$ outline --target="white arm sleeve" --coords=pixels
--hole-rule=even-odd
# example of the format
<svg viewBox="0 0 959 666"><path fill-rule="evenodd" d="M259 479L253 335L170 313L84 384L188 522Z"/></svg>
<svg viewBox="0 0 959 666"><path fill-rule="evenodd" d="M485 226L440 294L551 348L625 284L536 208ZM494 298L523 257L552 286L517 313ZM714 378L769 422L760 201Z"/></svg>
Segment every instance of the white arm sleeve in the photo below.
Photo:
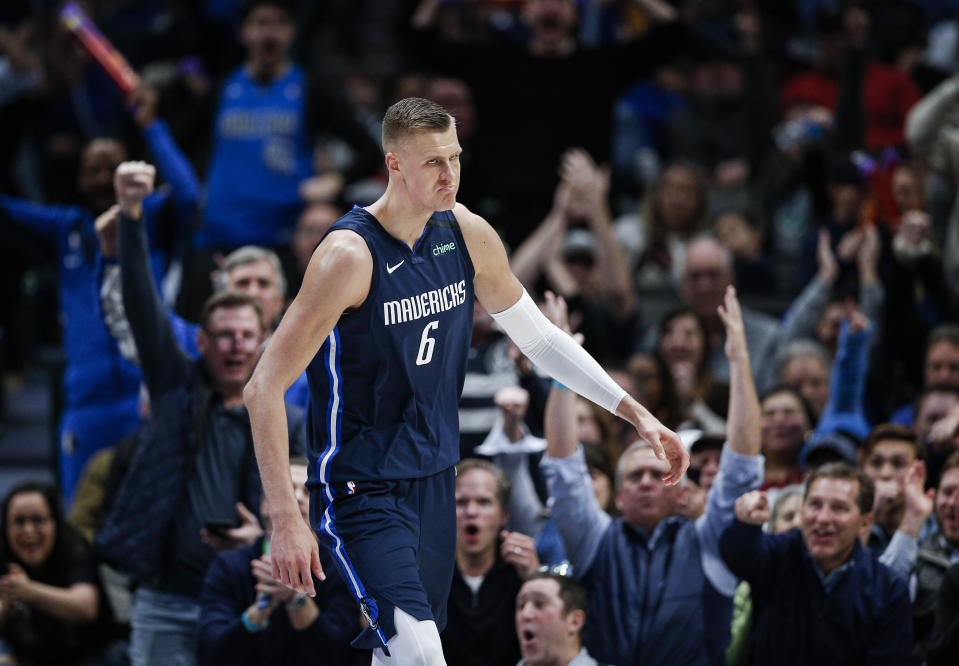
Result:
<svg viewBox="0 0 959 666"><path fill-rule="evenodd" d="M547 319L524 289L523 294L517 303L502 312L491 315L494 319L525 355L541 370L580 395L614 413L619 404L627 394L578 343Z"/></svg>

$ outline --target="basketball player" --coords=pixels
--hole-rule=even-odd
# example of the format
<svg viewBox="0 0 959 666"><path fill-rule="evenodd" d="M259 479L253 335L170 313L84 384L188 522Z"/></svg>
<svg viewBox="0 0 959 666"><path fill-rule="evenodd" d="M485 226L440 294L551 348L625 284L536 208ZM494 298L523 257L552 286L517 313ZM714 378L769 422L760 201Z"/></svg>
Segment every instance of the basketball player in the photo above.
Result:
<svg viewBox="0 0 959 666"><path fill-rule="evenodd" d="M356 207L333 225L314 253L297 296L285 314L244 393L264 489L275 512L271 551L275 578L313 596L311 570L322 580L316 541L300 515L289 484L288 453L283 392L306 367L311 395L309 422L313 526L352 589L369 624L353 645L374 650L373 664L444 664L439 632L445 626L445 608L454 565L455 542L454 465L459 457L457 407L466 369L474 294L525 354L544 371L573 390L629 421L671 467L663 479L672 485L682 478L689 459L678 437L623 391L577 343L549 322L511 272L504 246L487 222L455 201L460 175L460 149L452 117L441 107L425 99L407 98L391 106L384 117L382 139L390 181L384 195L366 208ZM517 144L514 156L522 161L524 146Z"/></svg>

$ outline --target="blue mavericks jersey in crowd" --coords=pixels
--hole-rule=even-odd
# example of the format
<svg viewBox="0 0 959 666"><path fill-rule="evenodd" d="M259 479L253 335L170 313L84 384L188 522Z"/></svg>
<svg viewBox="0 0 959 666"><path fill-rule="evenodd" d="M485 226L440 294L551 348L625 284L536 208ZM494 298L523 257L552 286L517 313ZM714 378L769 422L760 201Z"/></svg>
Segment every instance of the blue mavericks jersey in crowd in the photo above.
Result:
<svg viewBox="0 0 959 666"><path fill-rule="evenodd" d="M386 232L374 216L361 207L355 207L330 228L352 230L365 240L372 256L373 270L369 296L357 310L344 314L307 369L311 397L307 428L310 434L309 452L313 483L340 483L425 477L455 465L459 458L458 403L464 380L471 337L474 298L473 281L474 271L460 228L451 211L434 213L413 249Z"/></svg>
<svg viewBox="0 0 959 666"><path fill-rule="evenodd" d="M207 198L203 225L194 238L194 247L254 244L272 246L288 243L291 230L301 206L298 188L301 181L312 175L312 154L308 139L305 114L306 92L306 77L301 67L293 65L286 74L267 84L256 82L245 68L240 68L228 78L224 86L214 124L214 141L207 181Z"/></svg>

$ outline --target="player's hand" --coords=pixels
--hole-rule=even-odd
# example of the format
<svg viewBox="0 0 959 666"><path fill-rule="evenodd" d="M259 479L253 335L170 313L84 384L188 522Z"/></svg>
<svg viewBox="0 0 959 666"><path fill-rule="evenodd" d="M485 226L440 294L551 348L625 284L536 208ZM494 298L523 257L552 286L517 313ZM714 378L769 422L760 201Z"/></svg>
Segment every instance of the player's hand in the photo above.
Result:
<svg viewBox="0 0 959 666"><path fill-rule="evenodd" d="M119 204L115 204L95 219L95 228L100 244L101 254L106 258L115 258L118 254L118 224L120 209Z"/></svg>
<svg viewBox="0 0 959 666"><path fill-rule="evenodd" d="M500 548L503 559L515 567L520 577L524 578L538 569L540 564L535 547L535 543L532 538L519 532L510 532L504 529L500 535L502 542Z"/></svg>
<svg viewBox="0 0 959 666"><path fill-rule="evenodd" d="M313 574L321 581L326 578L320 562L318 545L314 534L298 511L287 516L274 516L274 529L271 539L270 553L272 562L272 575L275 580L299 592L305 593L314 598L316 594L312 579Z"/></svg>
<svg viewBox="0 0 959 666"><path fill-rule="evenodd" d="M122 213L134 219L139 219L142 215L142 202L153 191L156 172L155 167L145 162L139 161L122 162L117 168L114 177L114 185L118 204Z"/></svg>
<svg viewBox="0 0 959 666"><path fill-rule="evenodd" d="M754 490L744 494L737 499L734 506L735 516L740 522L760 526L769 520L771 511L766 494L763 492Z"/></svg>
<svg viewBox="0 0 959 666"><path fill-rule="evenodd" d="M290 600L297 594L296 590L280 583L273 578L271 558L270 554L265 554L250 562L251 572L256 582L255 589L258 596L262 595L269 597L271 606L275 607Z"/></svg>
<svg viewBox="0 0 959 666"><path fill-rule="evenodd" d="M644 407L627 395L621 402L616 411L617 415L633 424L639 436L650 444L656 457L669 463L670 469L661 476L666 485L675 485L681 481L684 476L689 464L689 454L678 435L664 425Z"/></svg>

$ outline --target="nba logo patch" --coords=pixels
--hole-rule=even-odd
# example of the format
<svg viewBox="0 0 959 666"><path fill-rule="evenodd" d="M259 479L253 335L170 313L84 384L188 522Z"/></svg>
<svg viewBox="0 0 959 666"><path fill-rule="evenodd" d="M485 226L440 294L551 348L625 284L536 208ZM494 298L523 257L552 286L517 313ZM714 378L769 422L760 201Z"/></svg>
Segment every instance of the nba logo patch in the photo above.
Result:
<svg viewBox="0 0 959 666"><path fill-rule="evenodd" d="M348 481L346 484L347 494L351 495L355 494L356 487L355 486L355 482L353 481Z"/></svg>

